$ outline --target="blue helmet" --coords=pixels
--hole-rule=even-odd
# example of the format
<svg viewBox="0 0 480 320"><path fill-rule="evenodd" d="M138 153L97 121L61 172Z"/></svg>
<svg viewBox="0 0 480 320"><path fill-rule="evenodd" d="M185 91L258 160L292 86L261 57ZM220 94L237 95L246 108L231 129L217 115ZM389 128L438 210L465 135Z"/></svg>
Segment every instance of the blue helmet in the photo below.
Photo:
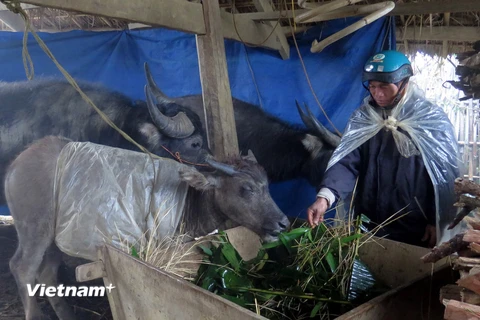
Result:
<svg viewBox="0 0 480 320"><path fill-rule="evenodd" d="M406 56L398 51L390 50L386 50L378 53L369 58L364 67L362 81L378 81L388 83L397 83L406 78L408 78L413 75L413 70L410 62Z"/></svg>

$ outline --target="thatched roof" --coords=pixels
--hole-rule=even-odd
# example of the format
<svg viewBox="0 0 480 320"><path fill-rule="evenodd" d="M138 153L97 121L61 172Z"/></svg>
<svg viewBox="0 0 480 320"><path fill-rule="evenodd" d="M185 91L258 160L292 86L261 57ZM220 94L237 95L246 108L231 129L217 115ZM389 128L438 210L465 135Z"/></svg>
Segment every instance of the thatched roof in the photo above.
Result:
<svg viewBox="0 0 480 320"><path fill-rule="evenodd" d="M438 12L438 9L452 4L453 0L395 0L396 8L403 5L411 5L407 15L395 15L395 22L397 29L397 48L407 53L413 53L420 51L433 55L434 54L443 55L471 50L471 46L474 41L480 39L480 5L476 5L474 1L463 0L464 5L457 5L455 12ZM89 15L77 12L69 12L61 10L25 5L26 10L35 28L41 31L55 32L75 29L92 30L119 30L128 28L133 26L129 22L122 20ZM219 0L220 7L225 11L237 13L253 13L258 12L257 7L259 0ZM275 0L261 0L272 4L273 9L279 12L293 9L297 11L302 10L297 1ZM426 13L423 4L435 4L435 13ZM379 0L369 0L356 2L355 5L363 5L383 2ZM7 24L2 22L2 13L0 10L0 30L12 30ZM309 0L308 3L323 4L329 2L323 0ZM281 18L281 25L288 25L288 19ZM478 11L469 11L472 7L471 2L475 5L473 9ZM415 7L419 8L419 15L415 11ZM196 0L190 2L201 2ZM478 39L475 38L478 33Z"/></svg>

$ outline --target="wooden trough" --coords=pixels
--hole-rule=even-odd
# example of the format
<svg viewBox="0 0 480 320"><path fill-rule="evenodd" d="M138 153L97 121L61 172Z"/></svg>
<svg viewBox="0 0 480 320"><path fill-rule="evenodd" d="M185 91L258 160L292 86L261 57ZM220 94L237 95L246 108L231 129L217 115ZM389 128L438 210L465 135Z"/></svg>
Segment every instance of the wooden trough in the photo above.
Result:
<svg viewBox="0 0 480 320"><path fill-rule="evenodd" d="M107 244L99 250L99 261L77 267L77 281L85 281L103 277L105 286L112 284L115 288L108 293L108 297L114 319L156 319L180 319L185 320L212 319L227 319L232 320L267 319L178 277L153 267ZM426 319L425 315L432 315L431 319L441 319L444 310L438 299L439 288L445 284L454 282L445 258L434 265L421 263L420 257L427 253L427 249L383 239L376 239L374 241L364 244L359 251L360 256L376 278L393 289L381 295L337 318L341 320L412 319ZM227 231L230 240L242 256L246 255L254 256L258 249L259 239L252 236L251 231L241 228L235 228Z"/></svg>

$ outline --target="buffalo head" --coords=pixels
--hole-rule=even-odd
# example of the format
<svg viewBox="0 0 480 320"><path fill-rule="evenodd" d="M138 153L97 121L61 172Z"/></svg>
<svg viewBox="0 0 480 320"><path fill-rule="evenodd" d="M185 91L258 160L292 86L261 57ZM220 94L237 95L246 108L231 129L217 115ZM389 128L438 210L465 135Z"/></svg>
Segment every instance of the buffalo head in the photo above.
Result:
<svg viewBox="0 0 480 320"><path fill-rule="evenodd" d="M212 168L217 169L213 172L199 172L192 168L185 170L180 173L181 178L194 188L201 191L205 197L211 196L209 206L220 215L217 220L223 219L231 221L235 225L242 225L257 233L266 241L276 240L279 233L289 227L289 220L278 207L273 200L269 192L267 175L264 170L257 162L253 155L250 151L247 156L233 158L224 163L218 162L209 157L206 161ZM198 209L200 211L206 208Z"/></svg>
<svg viewBox="0 0 480 320"><path fill-rule="evenodd" d="M149 114L154 125L143 127L142 131L146 137L150 137L147 142L151 152L162 155L164 152L163 147L174 153L178 152L181 158L188 161L198 163L202 163L210 152L207 145L205 132L199 116L188 108L181 106L174 101L167 98L158 87L153 79L147 63L144 64L147 83L144 90ZM159 132L161 134L155 137L155 132Z"/></svg>

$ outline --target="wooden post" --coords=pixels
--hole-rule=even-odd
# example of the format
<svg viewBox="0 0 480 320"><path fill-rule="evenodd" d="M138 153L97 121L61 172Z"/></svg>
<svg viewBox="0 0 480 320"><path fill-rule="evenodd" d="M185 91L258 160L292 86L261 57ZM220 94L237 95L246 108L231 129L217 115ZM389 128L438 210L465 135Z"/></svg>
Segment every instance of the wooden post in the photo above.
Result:
<svg viewBox="0 0 480 320"><path fill-rule="evenodd" d="M238 154L238 143L230 88L228 76L220 10L218 0L204 0L203 5L206 35L196 35L199 64L205 114L205 121L209 146L218 160L222 160L229 156Z"/></svg>

